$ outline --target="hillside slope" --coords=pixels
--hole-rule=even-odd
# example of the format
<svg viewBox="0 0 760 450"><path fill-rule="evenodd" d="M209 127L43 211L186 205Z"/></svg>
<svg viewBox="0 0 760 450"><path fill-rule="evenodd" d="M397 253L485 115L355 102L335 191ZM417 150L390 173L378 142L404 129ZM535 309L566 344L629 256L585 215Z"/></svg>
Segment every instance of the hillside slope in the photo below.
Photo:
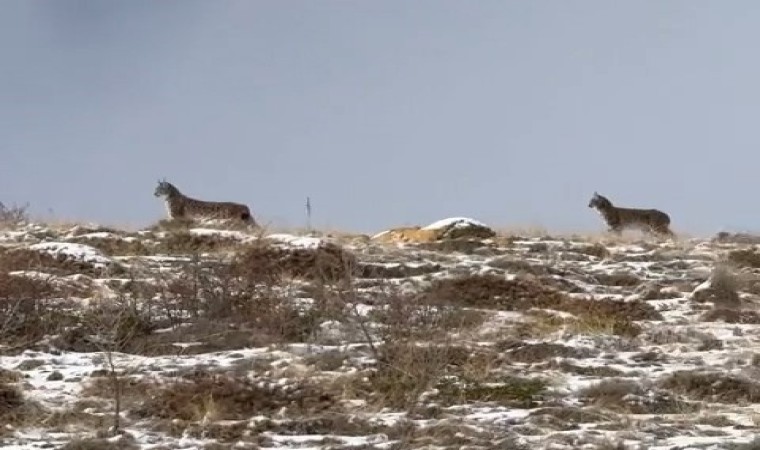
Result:
<svg viewBox="0 0 760 450"><path fill-rule="evenodd" d="M244 231L194 227L161 227L135 232L77 226L66 230L31 224L0 231L0 419L2 448L225 449L523 449L750 449L760 421L760 313L760 255L755 244L703 241L668 243L501 236L476 241L458 240L412 244L383 244L364 239L304 237L282 234L261 237Z"/></svg>

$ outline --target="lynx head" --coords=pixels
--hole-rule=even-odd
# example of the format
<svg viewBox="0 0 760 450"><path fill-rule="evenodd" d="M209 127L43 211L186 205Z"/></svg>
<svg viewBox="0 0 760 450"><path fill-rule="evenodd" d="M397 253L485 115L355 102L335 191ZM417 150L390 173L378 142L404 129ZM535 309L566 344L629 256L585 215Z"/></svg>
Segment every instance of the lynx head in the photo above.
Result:
<svg viewBox="0 0 760 450"><path fill-rule="evenodd" d="M595 191L588 205L589 208L595 208L599 210L607 209L612 207L612 203L605 197L601 195L596 192Z"/></svg>
<svg viewBox="0 0 760 450"><path fill-rule="evenodd" d="M164 180L159 180L156 188L154 192L154 196L159 197L163 196L166 197L177 193L178 191L172 184Z"/></svg>

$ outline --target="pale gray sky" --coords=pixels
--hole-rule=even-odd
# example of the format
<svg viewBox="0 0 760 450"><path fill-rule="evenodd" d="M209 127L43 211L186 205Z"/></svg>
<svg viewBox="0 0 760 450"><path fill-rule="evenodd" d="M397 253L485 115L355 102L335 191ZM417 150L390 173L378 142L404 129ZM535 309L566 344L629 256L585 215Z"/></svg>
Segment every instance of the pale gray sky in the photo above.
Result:
<svg viewBox="0 0 760 450"><path fill-rule="evenodd" d="M152 194L158 177L166 177L191 197L247 202L261 222L295 226L304 224L304 197L312 196L316 225L370 232L397 225L424 224L448 216L471 216L496 226L541 225L551 230L599 230L604 225L586 203L595 189L621 206L656 207L671 213L674 230L708 234L721 229L760 230L758 163L760 159L760 61L756 55L760 34L760 1L541 1L385 0L381 1L57 0L1 0L0 15L0 202L30 203L35 213L115 224L149 224L165 216L163 205Z"/></svg>

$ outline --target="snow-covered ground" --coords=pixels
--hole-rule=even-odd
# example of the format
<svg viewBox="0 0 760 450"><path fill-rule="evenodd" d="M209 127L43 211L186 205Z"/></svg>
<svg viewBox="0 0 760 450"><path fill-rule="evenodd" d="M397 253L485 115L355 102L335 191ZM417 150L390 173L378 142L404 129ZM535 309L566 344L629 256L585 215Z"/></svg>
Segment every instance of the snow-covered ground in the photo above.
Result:
<svg viewBox="0 0 760 450"><path fill-rule="evenodd" d="M460 449L751 449L760 421L760 256L753 262L754 245L696 240L673 242L498 237L456 250L355 240L345 247L355 258L347 275L321 280L302 265L325 263L320 257L304 260L304 250L318 251L341 240L278 234L266 236L268 245L299 250L298 270L260 274L266 264L256 259L236 271L222 272L234 254L261 239L254 232L190 228L193 247L183 244L174 252L166 243L172 232L56 231L37 225L0 232L4 248L24 248L101 269L124 263L122 272L63 273L43 267L11 267L0 252L0 274L57 284L56 291L42 291L43 309L27 310L13 302L18 292L0 283L0 301L5 302L0 319L0 386L21 391L25 406L0 403L1 448L58 448L78 439L93 439L110 428L115 405L109 358L122 388L120 422L124 436L109 438L114 448L170 449L223 448L292 449ZM30 312L65 325L37 336L20 338L14 320L28 320ZM151 325L124 333L115 320L126 311L135 312ZM87 310L115 302L122 308L98 317ZM709 276L729 258L730 281ZM214 253L213 239L225 240L224 252ZM454 218L428 227L448 227L465 219ZM121 341L118 349L110 339L118 328ZM62 288L80 282L75 291Z"/></svg>

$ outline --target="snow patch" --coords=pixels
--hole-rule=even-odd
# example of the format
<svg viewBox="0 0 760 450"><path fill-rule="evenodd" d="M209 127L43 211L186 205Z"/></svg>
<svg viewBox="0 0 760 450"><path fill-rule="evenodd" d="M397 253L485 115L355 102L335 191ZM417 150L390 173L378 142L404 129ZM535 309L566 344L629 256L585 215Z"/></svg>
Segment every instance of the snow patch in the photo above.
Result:
<svg viewBox="0 0 760 450"><path fill-rule="evenodd" d="M434 230L446 228L453 228L488 227L483 223L478 221L470 218L464 217L456 217L452 218L448 218L437 221L426 226L421 229L426 230Z"/></svg>
<svg viewBox="0 0 760 450"><path fill-rule="evenodd" d="M63 242L47 242L30 245L28 248L31 250L47 253L53 256L63 256L91 264L97 267L104 267L112 264L114 262L97 249L88 245Z"/></svg>
<svg viewBox="0 0 760 450"><path fill-rule="evenodd" d="M327 243L323 239L305 236L298 236L287 234L274 234L266 236L266 239L277 241L279 243L285 244L289 246L298 248L315 249L325 245Z"/></svg>

